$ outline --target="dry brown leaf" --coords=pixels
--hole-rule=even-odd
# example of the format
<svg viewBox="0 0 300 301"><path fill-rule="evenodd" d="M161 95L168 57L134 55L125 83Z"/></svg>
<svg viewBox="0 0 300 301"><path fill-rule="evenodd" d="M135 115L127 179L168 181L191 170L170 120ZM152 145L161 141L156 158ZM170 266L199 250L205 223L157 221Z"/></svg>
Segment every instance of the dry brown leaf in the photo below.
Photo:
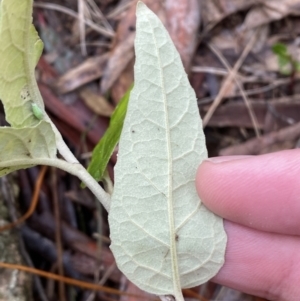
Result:
<svg viewBox="0 0 300 301"><path fill-rule="evenodd" d="M300 121L299 111L300 107L299 94L294 95L294 96L278 98L271 101L261 100L249 100L257 118L259 128L264 130L266 132L267 113L271 119L268 120L268 131L280 128ZM223 105L219 107L209 121L208 125L214 127L238 127L253 128L253 124L250 117L244 102L239 102L235 101ZM203 108L200 113L204 114L207 108Z"/></svg>
<svg viewBox="0 0 300 301"><path fill-rule="evenodd" d="M96 56L89 58L82 63L78 66L70 70L62 76L58 78L57 82L55 84L56 91L60 94L64 94L72 91L80 87L85 84L90 82L102 76L104 67L108 57L108 54L103 54L105 55Z"/></svg>
<svg viewBox="0 0 300 301"><path fill-rule="evenodd" d="M271 132L259 138L253 138L248 140L244 143L237 145L231 146L220 150L219 155L221 156L244 155L256 155L268 153L286 149L291 149L295 147L296 143L300 136L300 123L295 123L297 124L282 129L278 131Z"/></svg>
<svg viewBox="0 0 300 301"><path fill-rule="evenodd" d="M119 102L126 92L130 87L134 80L133 76L133 72L132 72L134 64L134 59L132 59L128 64L121 74L118 78L113 85L111 89L111 97L114 104L116 104Z"/></svg>
<svg viewBox="0 0 300 301"><path fill-rule="evenodd" d="M255 44L252 50L253 53L257 53L262 50L266 43L266 41L269 35L269 23L275 20L279 20L289 15L300 15L300 5L299 1L291 0L261 0L257 0L256 3L252 3L252 7L246 17L244 22L241 26L237 26L234 30L224 29L217 35L213 37L211 42L220 49L233 49L238 52L244 47L256 28L260 26L259 35ZM273 56L271 64L275 61ZM278 71L278 66L275 67Z"/></svg>
<svg viewBox="0 0 300 301"><path fill-rule="evenodd" d="M219 32L219 33L215 35L211 38L210 43L211 43L215 46L221 51L231 49L233 49L236 53L239 46L238 43L238 38L235 31L233 30L224 29Z"/></svg>
<svg viewBox="0 0 300 301"><path fill-rule="evenodd" d="M205 27L206 26L210 24L216 24L229 15L237 12L243 10L247 9L256 4L259 3L259 0L211 0L209 1L205 0L201 0L202 12L202 16Z"/></svg>
<svg viewBox="0 0 300 301"><path fill-rule="evenodd" d="M94 112L98 115L110 117L114 109L112 105L102 96L93 92L88 89L84 89L80 91L80 95L83 100L87 106L88 107Z"/></svg>
<svg viewBox="0 0 300 301"><path fill-rule="evenodd" d="M272 21L279 20L289 15L300 15L300 2L297 0L266 0L264 1L257 1L260 5L252 8L247 15L244 24L245 28L252 28L266 24Z"/></svg>
<svg viewBox="0 0 300 301"><path fill-rule="evenodd" d="M101 90L104 94L114 83L131 60L133 59L134 55L133 47L135 35L135 30L136 16L135 16L137 0L134 0L128 10L124 12L124 16L119 23L116 33L115 38L113 49L111 50L107 64L104 70L101 85ZM162 9L163 3L159 0L144 0L143 2L157 15L164 21L164 10Z"/></svg>
<svg viewBox="0 0 300 301"><path fill-rule="evenodd" d="M184 63L185 67L188 71L196 45L197 31L200 23L200 8L197 0L175 1L167 0L164 6L161 0L144 0L143 2L159 17L168 29L173 40L179 52ZM137 0L135 0L126 12L126 16L122 18L118 26L113 49L110 53L110 57L104 72L101 84L101 90L104 94L114 83L113 90L116 86L116 81L123 77L121 72L125 72L125 78L121 79L121 82L126 82L122 89L115 94L114 100L118 101L125 91L124 86L127 90L127 84L133 76L129 74L128 70L124 71L130 62L134 58L133 47L135 32L135 23L136 19L135 14Z"/></svg>
<svg viewBox="0 0 300 301"><path fill-rule="evenodd" d="M63 103L54 93L48 86L42 83L39 83L39 88L41 92L43 98L48 112L51 113L52 118L56 124L57 127L64 137L68 137L68 140L75 145L82 145L82 140L80 143L80 133L86 133L87 141L90 147L96 144L104 133L108 125L108 119L99 117L97 120L92 120L93 114L80 100L76 97L75 101L68 105Z"/></svg>
<svg viewBox="0 0 300 301"><path fill-rule="evenodd" d="M188 0L182 1L166 0L165 4L166 12L167 27L170 35L178 51L179 52L185 68L188 71L195 51L197 35L200 22L200 11L201 13L199 2L198 0Z"/></svg>
<svg viewBox="0 0 300 301"><path fill-rule="evenodd" d="M220 50L225 50L228 52L229 49L233 53L235 52L237 55L244 48L256 29L249 29L242 26L238 26L234 29L222 29L218 34L213 36L211 40L211 43L216 46ZM266 44L267 39L269 35L269 25L261 25L257 33L257 38L255 43L252 48L251 52L256 53L260 52Z"/></svg>

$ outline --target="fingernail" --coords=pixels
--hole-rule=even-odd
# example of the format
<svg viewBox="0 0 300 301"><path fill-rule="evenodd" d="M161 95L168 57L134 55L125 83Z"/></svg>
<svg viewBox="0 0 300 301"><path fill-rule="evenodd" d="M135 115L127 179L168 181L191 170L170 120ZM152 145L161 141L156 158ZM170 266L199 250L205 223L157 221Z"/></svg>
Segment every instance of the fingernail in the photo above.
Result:
<svg viewBox="0 0 300 301"><path fill-rule="evenodd" d="M241 155L239 156L225 156L213 157L205 159L203 162L208 161L206 162L216 163L214 164L226 162L239 160L249 158L254 156L246 155Z"/></svg>

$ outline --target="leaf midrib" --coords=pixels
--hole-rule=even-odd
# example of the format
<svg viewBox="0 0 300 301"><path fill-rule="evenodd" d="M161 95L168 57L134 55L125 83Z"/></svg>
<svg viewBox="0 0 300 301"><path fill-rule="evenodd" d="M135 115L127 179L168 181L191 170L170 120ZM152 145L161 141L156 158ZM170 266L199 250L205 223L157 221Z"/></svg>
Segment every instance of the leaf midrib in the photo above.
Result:
<svg viewBox="0 0 300 301"><path fill-rule="evenodd" d="M173 172L172 151L171 145L170 128L169 120L167 99L165 89L165 83L163 73L163 68L158 46L153 29L149 20L148 21L152 30L152 34L155 45L161 78L161 84L163 92L163 100L165 112L166 136L167 145L168 163L168 195L167 199L168 203L168 211L170 238L170 249L171 261L173 277L172 276L174 292L177 301L177 297L181 296L181 288L178 265L175 235L174 213L173 206L173 181L172 176Z"/></svg>

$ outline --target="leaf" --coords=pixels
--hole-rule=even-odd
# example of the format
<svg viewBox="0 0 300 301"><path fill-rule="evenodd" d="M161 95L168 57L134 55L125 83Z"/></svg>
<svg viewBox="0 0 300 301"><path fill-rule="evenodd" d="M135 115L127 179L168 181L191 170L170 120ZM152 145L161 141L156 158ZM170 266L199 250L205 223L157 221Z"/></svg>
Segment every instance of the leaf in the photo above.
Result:
<svg viewBox="0 0 300 301"><path fill-rule="evenodd" d="M289 53L286 45L282 43L277 43L273 45L272 48L273 53L277 55L278 59L279 70L281 74L286 75L290 75L292 72L292 67L293 59Z"/></svg>
<svg viewBox="0 0 300 301"><path fill-rule="evenodd" d="M2 127L0 129L0 176L6 175L12 171L33 166L30 162L32 159L43 158L56 158L56 147L55 136L49 123L42 120L37 126L19 129L20 128ZM26 161L26 164L15 166L15 160L20 161Z"/></svg>
<svg viewBox="0 0 300 301"><path fill-rule="evenodd" d="M116 146L119 141L127 108L130 92L132 88L131 86L120 101L112 115L109 126L107 130L102 138L93 150L93 154L92 159L88 167L88 172L98 181L102 179L108 163L111 156Z"/></svg>
<svg viewBox="0 0 300 301"><path fill-rule="evenodd" d="M97 94L86 88L80 91L80 96L83 100L87 107L88 107L95 113L101 116L111 116L113 112L113 107L107 100L104 96Z"/></svg>
<svg viewBox="0 0 300 301"><path fill-rule="evenodd" d="M273 53L279 56L284 56L284 57L288 56L288 52L287 47L285 44L281 43L277 43L273 45L272 48Z"/></svg>
<svg viewBox="0 0 300 301"><path fill-rule="evenodd" d="M139 2L137 9L137 28L135 44L136 57L135 70L135 84L131 94L123 129L120 140L118 159L115 168L115 185L109 217L112 244L111 248L119 268L136 285L148 292L159 295L174 295L177 300L183 300L180 288L189 288L205 282L215 275L224 263L224 256L227 238L223 226L223 220L205 208L198 196L195 187L195 179L197 167L207 156L204 135L194 92L190 85L178 53L162 23L143 3Z"/></svg>
<svg viewBox="0 0 300 301"><path fill-rule="evenodd" d="M300 70L300 62L296 61L297 62L294 62L296 70L297 71L299 72Z"/></svg>
<svg viewBox="0 0 300 301"><path fill-rule="evenodd" d="M289 57L279 56L278 55L278 60L279 70L281 74L286 75L290 75L292 72L292 66L291 61L292 61Z"/></svg>
<svg viewBox="0 0 300 301"><path fill-rule="evenodd" d="M32 103L36 104L44 112L44 105L35 78L34 70L42 52L43 48L43 44L32 24L32 0L2 0L0 4L0 98L4 105L7 121L14 127L35 126L39 121L34 115L32 109Z"/></svg>
<svg viewBox="0 0 300 301"><path fill-rule="evenodd" d="M43 49L43 45L32 23L32 0L2 0L0 6L0 98L4 106L7 120L13 127L0 127L0 176L5 175L12 171L33 166L37 159L41 159L56 158L57 149L56 146L56 138L51 123L43 120L46 114L44 110L44 105L36 83L34 71Z"/></svg>

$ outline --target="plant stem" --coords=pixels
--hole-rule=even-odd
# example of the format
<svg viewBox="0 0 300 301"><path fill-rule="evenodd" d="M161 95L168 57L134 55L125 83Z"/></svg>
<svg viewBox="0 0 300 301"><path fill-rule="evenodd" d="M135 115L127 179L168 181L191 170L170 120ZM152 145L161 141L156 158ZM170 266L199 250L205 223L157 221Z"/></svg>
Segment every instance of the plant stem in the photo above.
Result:
<svg viewBox="0 0 300 301"><path fill-rule="evenodd" d="M158 297L162 300L160 301L184 301L184 299L181 290L179 294L177 297L172 295L160 296Z"/></svg>
<svg viewBox="0 0 300 301"><path fill-rule="evenodd" d="M57 159L53 161L59 162L59 165L51 165L59 168L64 170L76 176L81 179L101 203L107 211L109 211L110 205L110 196L102 188L97 182L79 162L72 152L70 150L64 141L60 133L47 114L45 119L50 123L54 132L56 139L56 145L57 149L61 155L66 161Z"/></svg>
<svg viewBox="0 0 300 301"><path fill-rule="evenodd" d="M60 133L56 127L47 114L45 114L44 120L50 123L54 132L56 140L56 145L57 149L61 155L67 162L72 163L79 163L77 159L74 155L70 150L64 141Z"/></svg>
<svg viewBox="0 0 300 301"><path fill-rule="evenodd" d="M98 183L87 171L80 163L73 163L67 162L63 160L55 158L37 158L35 159L17 159L9 161L9 167L23 167L25 168L36 165L46 165L56 167L60 169L64 170L73 175L77 176L91 191L101 203L105 209L109 212L111 200L109 194L106 193ZM5 163L0 164L0 168L8 166L7 162L3 162Z"/></svg>

